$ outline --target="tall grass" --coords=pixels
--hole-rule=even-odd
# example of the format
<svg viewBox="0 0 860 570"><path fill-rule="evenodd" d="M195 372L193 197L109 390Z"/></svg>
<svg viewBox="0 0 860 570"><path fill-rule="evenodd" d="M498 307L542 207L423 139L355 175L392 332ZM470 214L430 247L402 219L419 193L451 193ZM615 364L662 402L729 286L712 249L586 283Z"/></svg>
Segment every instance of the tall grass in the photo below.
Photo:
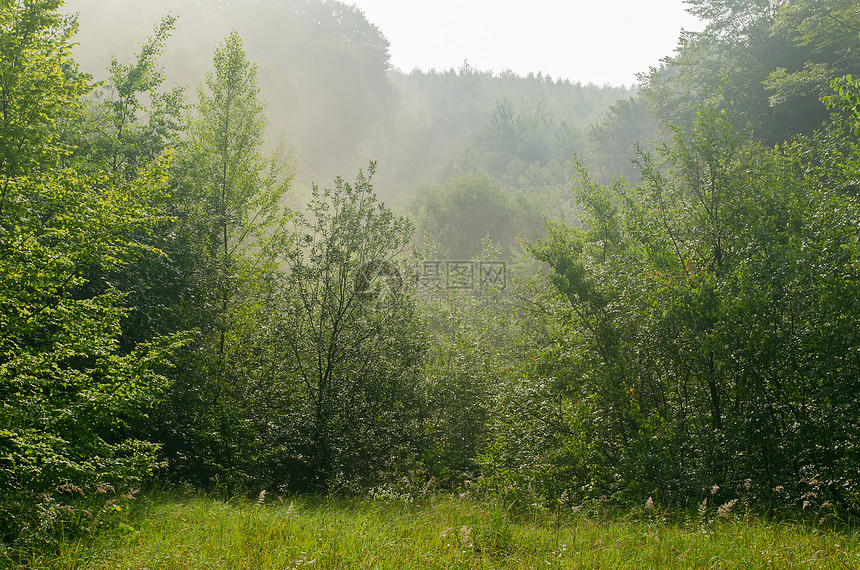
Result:
<svg viewBox="0 0 860 570"><path fill-rule="evenodd" d="M419 504L403 501L301 498L261 501L154 495L140 501L112 531L89 543L67 543L60 555L30 561L27 567L104 569L391 568L479 569L484 568L751 568L860 568L860 534L852 528L830 529L799 523L772 523L752 517L692 517L675 523L646 511L621 516L592 511L539 512L516 516L498 505L446 496L433 497Z"/></svg>

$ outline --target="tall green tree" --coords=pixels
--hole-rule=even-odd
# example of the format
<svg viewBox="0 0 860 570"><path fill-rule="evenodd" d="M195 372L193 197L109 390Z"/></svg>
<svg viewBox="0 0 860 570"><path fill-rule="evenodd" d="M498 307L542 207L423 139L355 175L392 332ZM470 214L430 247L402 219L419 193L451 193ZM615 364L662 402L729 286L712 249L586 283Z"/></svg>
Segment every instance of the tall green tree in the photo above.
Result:
<svg viewBox="0 0 860 570"><path fill-rule="evenodd" d="M133 260L142 250L127 236L146 230L159 216L141 196L165 194L167 161L156 161L129 181L115 185L69 158L74 152L62 130L80 116L83 96L89 92L88 78L79 72L71 54L75 20L59 15L60 0L25 0L4 3L0 9L0 208L0 426L0 540L26 538L28 528L32 530L65 518L54 499L61 485L89 494L100 485L120 488L135 485L155 468L157 445L132 435L128 423L144 417L168 384L157 365L175 343L169 339L140 343L121 353L117 344L125 311L120 304L123 294L108 281L90 282Z"/></svg>
<svg viewBox="0 0 860 570"><path fill-rule="evenodd" d="M80 169L103 173L111 184L120 186L136 178L155 161L175 153L180 144L187 106L184 101L184 89L180 87L166 88L164 73L158 63L176 22L176 16L167 16L160 23L153 34L142 43L137 52L127 64L111 58L109 79L96 85L67 131L68 142L75 147L72 159ZM148 247L150 252L99 279L91 279L91 283L107 280L124 293L122 303L129 310L123 321L122 344L124 350L145 339L189 328L182 300L193 296L190 272L183 269L193 266L194 253L180 237L179 203L176 193L154 193L142 197L154 211L159 211L158 224L130 235L128 239Z"/></svg>
<svg viewBox="0 0 860 570"><path fill-rule="evenodd" d="M291 183L276 155L266 156L261 152L265 123L264 105L260 99L255 65L248 61L240 36L233 32L213 54L213 70L199 89L196 116L187 126L187 138L178 152L175 176L179 240L194 253L187 268L194 293L185 307L195 318L188 323L200 333L196 350L186 352L182 378L172 390L170 410L162 427L169 457L177 458L176 471L203 484L210 484L215 476L223 477L231 465L241 463L242 449L243 402L249 389L259 381L254 372L266 367L251 365L251 345L262 309L256 299L266 297L265 285L273 283L274 260L264 242L278 229L286 214L279 202ZM237 483L241 484L243 470L237 467Z"/></svg>
<svg viewBox="0 0 860 570"><path fill-rule="evenodd" d="M234 31L215 52L213 59L214 72L207 76L205 88L198 89L198 118L189 125L189 142L184 161L191 173L185 198L189 207L196 208L192 215L197 224L202 246L207 253L211 284L221 318L225 319L229 310L240 262L252 260L251 251L279 219L278 203L289 184L280 178L282 170L275 155L265 159L260 151L265 124L264 105L260 100L255 65L248 61L239 36ZM217 351L223 354L227 343L226 322L216 334Z"/></svg>
<svg viewBox="0 0 860 570"><path fill-rule="evenodd" d="M289 367L283 381L294 390L280 420L281 440L292 474L291 487L330 490L339 486L372 484L384 471L390 473L416 454L414 442L422 409L418 395L419 373L425 342L418 328L415 301L404 282L406 274L400 260L412 233L411 223L377 202L370 182L376 166L372 162L366 175L361 171L354 185L337 178L334 189L314 190L309 220L300 220L296 231L287 238L280 249L286 269L282 279L281 321L276 340Z"/></svg>

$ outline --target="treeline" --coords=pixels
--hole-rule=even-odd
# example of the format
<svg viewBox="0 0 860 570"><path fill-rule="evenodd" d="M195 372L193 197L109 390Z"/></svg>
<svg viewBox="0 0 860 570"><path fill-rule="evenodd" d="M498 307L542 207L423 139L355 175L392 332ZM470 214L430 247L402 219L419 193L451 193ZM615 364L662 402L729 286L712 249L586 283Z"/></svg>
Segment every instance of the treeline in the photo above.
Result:
<svg viewBox="0 0 860 570"><path fill-rule="evenodd" d="M631 88L583 84L536 74L523 77L512 73L481 71L464 62L458 69L402 71L390 68L387 38L357 7L335 0L283 0L212 2L154 0L143 7L129 0L117 0L109 6L94 0L67 0L63 11L80 13L81 32L74 56L84 69L102 80L105 63L113 54L122 62L131 57L136 44L165 13L177 17L177 30L164 50L165 85L194 85L202 80L211 49L234 29L244 38L248 57L257 63L262 97L266 102L266 148L280 149L295 171L295 185L286 200L299 210L309 198L310 181L333 180L338 173L358 171L372 158L381 165L373 185L381 200L414 219L419 235L440 243L441 250L477 252L485 235L504 244L505 252L518 251L517 233L527 237L541 230L541 214L570 219L573 206L565 193L572 174L567 164L574 153L590 161L596 157L587 133L619 98L632 95ZM483 196L458 197L489 213L473 219L469 228L435 215L440 203L473 187Z"/></svg>
<svg viewBox="0 0 860 570"><path fill-rule="evenodd" d="M507 506L564 505L594 500L724 510L742 500L749 508L806 509L818 516L856 514L860 489L857 412L860 407L860 242L857 179L860 168L860 84L847 73L860 40L856 30L834 45L800 23L815 17L859 28L857 9L845 2L693 2L711 23L703 33L686 36L677 55L644 77L641 96L619 103L585 138L635 167L630 178L604 176L613 155L561 162L577 138L565 123L514 97L497 99L484 130L449 133L453 139L480 132L409 205L417 222L397 215L375 198L373 161L351 183L337 177L325 190L314 186L302 211L285 207L295 184L283 159L264 150L266 122L257 69L236 32L220 42L194 97L167 86L159 60L176 21L168 15L128 62L112 61L107 81L94 85L71 54L76 21L61 14L62 0L20 0L0 10L0 395L0 531L3 543L20 548L90 529L150 480L230 493L366 493L395 496L437 488L457 488L504 497ZM772 37L790 38L795 60L766 74L785 91L813 68L825 74L814 127L799 121L779 144L761 134L769 119L742 113L728 86L764 80L714 53L743 57L745 46ZM717 63L727 66L689 89L670 89L689 99L661 110L660 82L685 81L696 65L708 71ZM511 79L464 68L452 75L484 87ZM440 81L440 74L415 72L398 80L408 85ZM630 116L642 135L638 147L619 128ZM423 112L446 107L432 88ZM552 93L576 86L539 78ZM448 280L445 261L467 262ZM485 262L506 260L504 279Z"/></svg>
<svg viewBox="0 0 860 570"><path fill-rule="evenodd" d="M249 57L258 64L261 93L267 104L267 143L273 148L282 145L285 152L297 151L293 163L300 181L318 180L363 167L371 156L382 165L374 187L387 202L407 202L422 184L445 183L449 163L459 163L466 148L476 148L476 154L502 153L500 158L481 160L504 172L505 143L534 149L521 160L569 160L571 153L586 151L585 133L619 97L631 95L629 88L589 85L537 75L522 77L515 74L481 71L464 62L459 68L429 71L391 69L386 36L356 7L337 0L279 0L215 2L153 0L144 6L129 0L119 0L108 6L94 0L67 0L63 11L80 14L81 32L75 54L84 69L102 80L106 60L114 54L123 62L161 17L168 13L178 17L178 31L166 47L163 60L168 84L193 85L202 80L212 48L234 29L243 37ZM492 142L491 125L495 108L504 103L521 126L520 141Z"/></svg>

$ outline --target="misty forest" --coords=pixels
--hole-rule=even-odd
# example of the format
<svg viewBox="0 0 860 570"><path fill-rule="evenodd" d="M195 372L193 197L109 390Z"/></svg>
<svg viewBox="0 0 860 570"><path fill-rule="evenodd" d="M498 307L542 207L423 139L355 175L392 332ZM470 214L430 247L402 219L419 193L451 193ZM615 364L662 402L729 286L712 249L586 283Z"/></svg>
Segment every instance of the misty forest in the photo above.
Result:
<svg viewBox="0 0 860 570"><path fill-rule="evenodd" d="M860 512L860 82L860 23L857 0L686 0L687 9L703 21L702 32L682 32L676 51L642 72L635 86L592 85L543 75L479 70L465 61L458 69L400 70L390 66L388 39L358 8L339 0L4 0L0 6L0 549L0 557L79 532L149 489L193 490L227 496L407 496L431 492L495 498L510 511L566 504L656 505L667 511L720 510L739 502L761 515L854 519Z"/></svg>

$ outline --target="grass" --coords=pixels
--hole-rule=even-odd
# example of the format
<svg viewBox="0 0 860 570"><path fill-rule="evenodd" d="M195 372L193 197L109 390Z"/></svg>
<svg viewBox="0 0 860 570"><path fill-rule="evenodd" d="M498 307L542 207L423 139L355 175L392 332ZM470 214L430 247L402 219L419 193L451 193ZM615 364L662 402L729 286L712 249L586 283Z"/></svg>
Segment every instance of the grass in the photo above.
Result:
<svg viewBox="0 0 860 570"><path fill-rule="evenodd" d="M814 568L860 568L860 533L852 528L827 529L806 524L766 522L756 518L695 518L671 524L647 511L614 517L596 512L536 513L526 516L513 516L503 508L486 503L441 495L417 504L401 501L299 498L261 503L246 500L224 501L212 498L154 495L144 498L109 531L88 542L65 543L60 554L30 561L26 567L41 568L129 569L180 569L425 568L456 569L507 568Z"/></svg>

